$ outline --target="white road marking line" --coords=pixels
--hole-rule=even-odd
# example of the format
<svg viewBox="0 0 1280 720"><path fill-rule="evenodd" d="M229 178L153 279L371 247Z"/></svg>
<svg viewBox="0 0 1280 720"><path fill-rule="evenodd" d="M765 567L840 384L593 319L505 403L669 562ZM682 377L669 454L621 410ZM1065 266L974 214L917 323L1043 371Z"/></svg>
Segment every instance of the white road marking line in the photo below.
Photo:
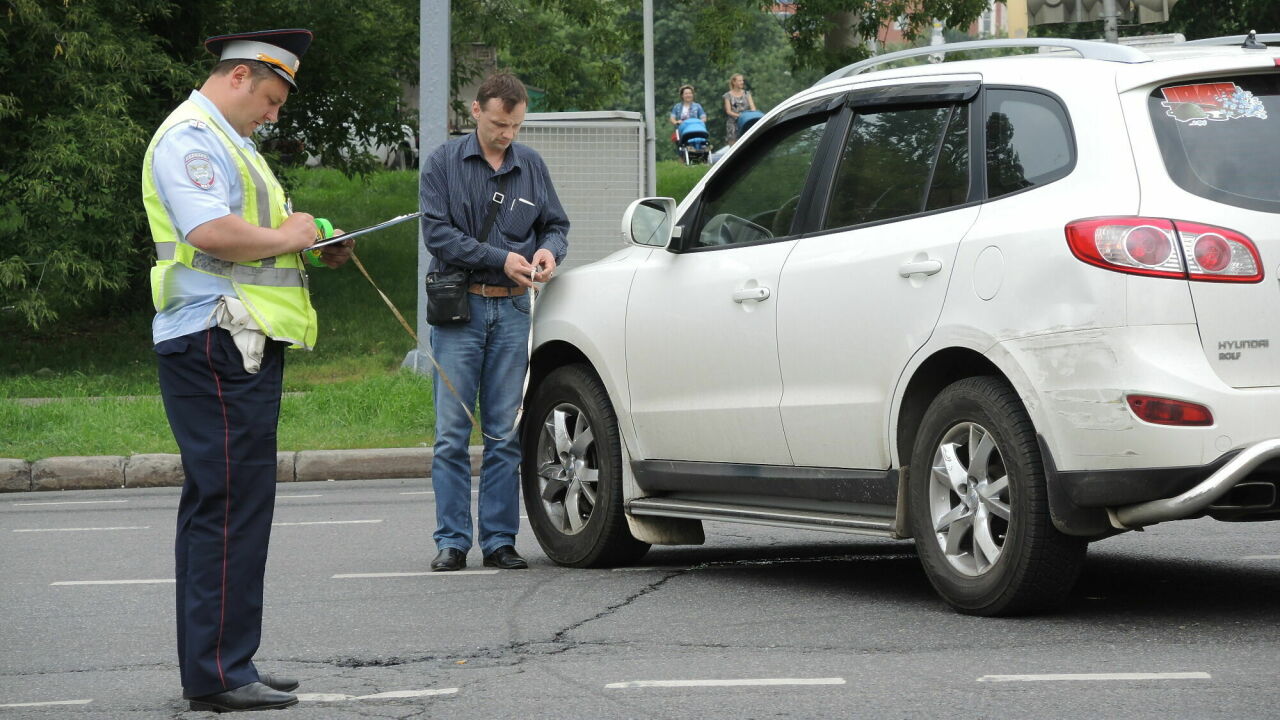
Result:
<svg viewBox="0 0 1280 720"><path fill-rule="evenodd" d="M755 686L804 685L842 685L846 683L845 678L758 678L750 679L696 680L655 680L622 682L606 684L605 689L624 689L662 687L710 687Z"/></svg>
<svg viewBox="0 0 1280 720"><path fill-rule="evenodd" d="M289 499L308 498L312 498L323 497L323 494L301 494L297 495L277 495L277 499Z"/></svg>
<svg viewBox="0 0 1280 720"><path fill-rule="evenodd" d="M60 581L51 583L51 586L105 585L121 585L144 584L169 584L177 582L173 579L135 579L131 580L97 580L75 581Z"/></svg>
<svg viewBox="0 0 1280 720"><path fill-rule="evenodd" d="M333 525L350 524L371 524L384 522L382 519L371 519L367 520L347 520L325 521L282 522L272 523L272 527L287 526Z"/></svg>
<svg viewBox="0 0 1280 720"><path fill-rule="evenodd" d="M337 702L357 700L378 700L448 695L457 693L459 688L452 688L392 691L368 695L356 696L338 693L297 693L298 700L302 702Z"/></svg>
<svg viewBox="0 0 1280 720"><path fill-rule="evenodd" d="M978 682L1051 681L1102 681L1125 680L1174 680L1197 679L1211 679L1211 674L1202 672L1148 673L1136 672L1138 673L1098 673L1054 674L998 675L986 675L978 678Z"/></svg>
<svg viewBox="0 0 1280 720"><path fill-rule="evenodd" d="M613 572L636 572L659 571L671 571L688 570L688 567L677 567L673 566L669 567L659 566L638 566L636 567L617 567L610 570Z"/></svg>
<svg viewBox="0 0 1280 720"><path fill-rule="evenodd" d="M400 492L399 495L421 495L428 494L433 495L435 491L410 491L408 492ZM479 490L474 490L470 493L474 495L479 495Z"/></svg>
<svg viewBox="0 0 1280 720"><path fill-rule="evenodd" d="M75 700L68 700L37 702L0 704L0 708L13 708L36 707L48 706L71 705L83 705L91 703L93 699L79 699Z"/></svg>
<svg viewBox="0 0 1280 720"><path fill-rule="evenodd" d="M119 526L115 527L93 527L71 528L47 528L25 529L13 529L12 532L59 532L82 531L104 531L127 530L141 530L150 529L151 526Z"/></svg>
<svg viewBox="0 0 1280 720"><path fill-rule="evenodd" d="M74 504L94 504L127 503L127 500L97 500L93 501L63 501L41 502L11 503L15 506L59 505Z"/></svg>
<svg viewBox="0 0 1280 720"><path fill-rule="evenodd" d="M1251 561L1258 560L1280 560L1280 555L1253 555L1249 556L1244 556L1239 559L1243 560Z"/></svg>
<svg viewBox="0 0 1280 720"><path fill-rule="evenodd" d="M498 569L490 569L486 570L468 570L437 572L398 572L334 574L330 579L392 578L405 577L440 576L489 575L499 573Z"/></svg>

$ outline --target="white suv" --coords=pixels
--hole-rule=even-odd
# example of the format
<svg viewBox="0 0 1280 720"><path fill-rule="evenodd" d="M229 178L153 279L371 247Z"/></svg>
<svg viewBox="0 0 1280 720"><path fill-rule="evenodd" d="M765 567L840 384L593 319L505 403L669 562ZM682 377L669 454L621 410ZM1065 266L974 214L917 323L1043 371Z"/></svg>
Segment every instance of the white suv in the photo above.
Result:
<svg viewBox="0 0 1280 720"><path fill-rule="evenodd" d="M925 571L941 597L962 613L993 615L1035 611L1064 598L1079 574L1088 542L1158 522L1206 515L1230 521L1280 520L1280 51L1243 37L1145 50L1078 40L993 41L945 46L947 51L1054 44L1058 51L864 71L940 49L899 52L845 68L772 110L681 203L659 198L636 201L622 222L630 247L556 279L537 301L524 441L523 487L532 528L550 558L568 566L634 562L653 544L700 543L705 519L915 539Z"/></svg>

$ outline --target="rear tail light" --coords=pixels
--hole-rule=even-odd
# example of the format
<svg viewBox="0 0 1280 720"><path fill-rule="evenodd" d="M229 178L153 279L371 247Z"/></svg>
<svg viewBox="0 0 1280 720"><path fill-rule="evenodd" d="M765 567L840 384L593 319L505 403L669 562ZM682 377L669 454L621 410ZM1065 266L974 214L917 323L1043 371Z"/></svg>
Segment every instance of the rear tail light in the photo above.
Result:
<svg viewBox="0 0 1280 720"><path fill-rule="evenodd" d="M1209 409L1205 406L1184 401L1145 395L1128 395L1126 399L1130 408L1137 417L1144 421L1155 424L1178 426L1207 426L1213 424L1213 418Z"/></svg>
<svg viewBox="0 0 1280 720"><path fill-rule="evenodd" d="M1065 227L1068 244L1075 256L1084 262L1114 271L1149 276L1220 282L1259 282L1263 276L1260 259L1255 244L1242 234L1231 230L1191 222L1139 217L1106 217L1074 221Z"/></svg>
<svg viewBox="0 0 1280 720"><path fill-rule="evenodd" d="M1240 282L1257 282L1263 278L1260 259L1255 244L1245 236L1230 230L1184 221L1175 221L1188 262L1189 277L1193 280Z"/></svg>

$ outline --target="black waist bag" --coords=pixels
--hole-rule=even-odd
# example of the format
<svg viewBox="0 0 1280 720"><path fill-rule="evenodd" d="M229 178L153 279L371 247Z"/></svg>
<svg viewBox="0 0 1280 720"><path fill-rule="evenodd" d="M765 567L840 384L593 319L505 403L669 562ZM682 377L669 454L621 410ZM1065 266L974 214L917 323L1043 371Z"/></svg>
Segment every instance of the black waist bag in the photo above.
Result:
<svg viewBox="0 0 1280 720"><path fill-rule="evenodd" d="M453 271L427 273L425 281L425 288L427 296L427 322L432 325L467 324L471 317L469 299L469 273L463 269Z"/></svg>

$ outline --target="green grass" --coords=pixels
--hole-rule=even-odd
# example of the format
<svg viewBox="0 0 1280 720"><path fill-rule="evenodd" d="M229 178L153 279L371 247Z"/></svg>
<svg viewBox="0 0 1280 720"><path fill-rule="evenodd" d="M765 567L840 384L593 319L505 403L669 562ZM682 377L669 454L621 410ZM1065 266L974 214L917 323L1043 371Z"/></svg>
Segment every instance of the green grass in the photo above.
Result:
<svg viewBox="0 0 1280 720"><path fill-rule="evenodd" d="M703 164L698 164L687 166L676 160L658 161L656 169L657 180L656 189L659 197L673 197L677 202L681 201L707 172L710 166Z"/></svg>
<svg viewBox="0 0 1280 720"><path fill-rule="evenodd" d="M0 341L0 458L37 459L54 456L177 452L159 397L150 331L153 313L149 306L104 320L65 321L41 333L7 327ZM395 447L414 447L432 443L434 430L430 380L398 369L405 355L415 344L352 262L335 271L316 269L310 273L312 297L321 323L317 350L286 353L285 392L282 408L278 445L283 450ZM332 221L336 227L353 230L417 209L417 171L375 173L365 179L349 179L333 169L294 170L288 179L295 208ZM378 284L415 329L418 274L417 225L410 221L360 239L355 252ZM671 162L658 163L658 194L682 199L708 168ZM55 402L33 405L16 401L21 398L60 398Z"/></svg>
<svg viewBox="0 0 1280 720"><path fill-rule="evenodd" d="M283 397L278 440L280 450L336 449L429 446L435 433L430 379L405 371L322 385L307 392ZM31 406L12 399L0 401L0 457L34 460L54 455L122 455L178 452L158 395L126 397L73 398Z"/></svg>

